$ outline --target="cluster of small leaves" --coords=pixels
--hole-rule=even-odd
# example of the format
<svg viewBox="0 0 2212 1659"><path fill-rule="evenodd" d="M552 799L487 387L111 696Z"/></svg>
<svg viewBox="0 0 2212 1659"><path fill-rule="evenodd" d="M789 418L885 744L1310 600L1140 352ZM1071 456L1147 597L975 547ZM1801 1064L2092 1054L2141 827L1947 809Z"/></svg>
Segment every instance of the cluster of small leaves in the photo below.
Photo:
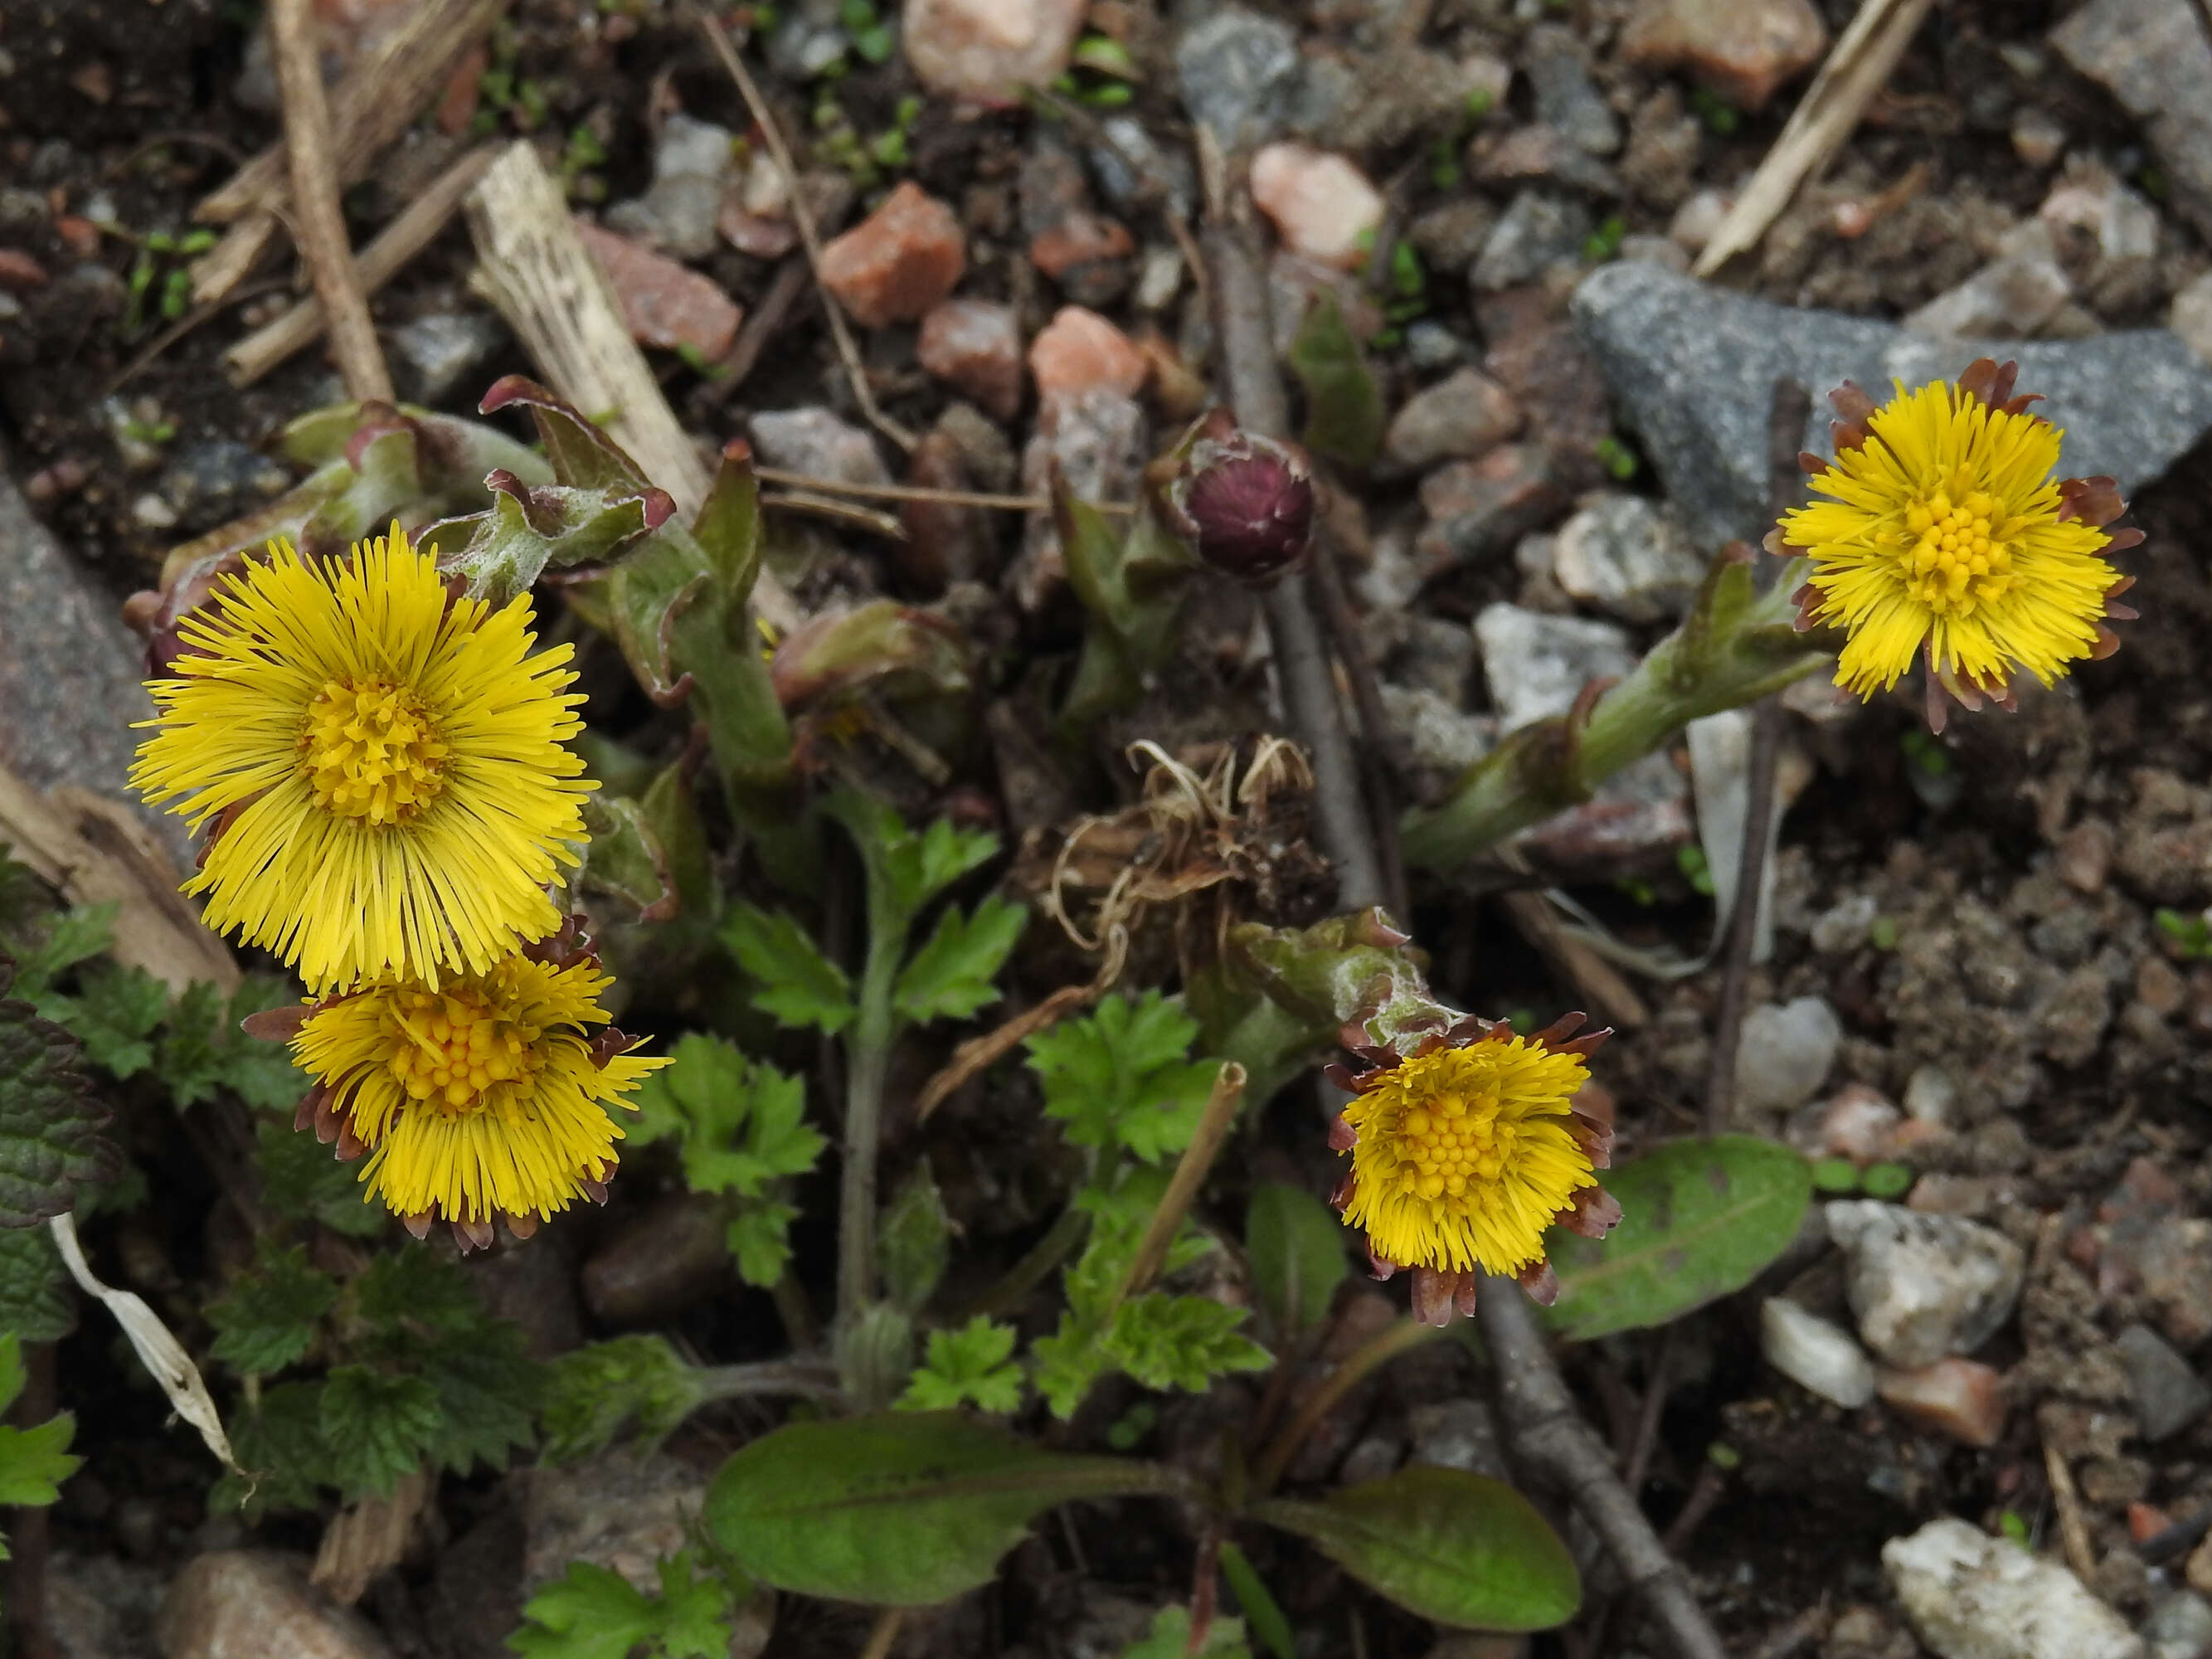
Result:
<svg viewBox="0 0 2212 1659"><path fill-rule="evenodd" d="M261 1389L229 1424L240 1464L257 1481L227 1475L215 1491L217 1513L250 1502L257 1508L312 1508L325 1487L349 1501L391 1491L401 1477L425 1464L465 1474L480 1464L501 1469L515 1449L532 1444L532 1421L544 1392L544 1369L528 1358L519 1327L488 1316L453 1261L424 1246L378 1254L357 1276L343 1284L313 1265L303 1250L272 1247L209 1309L216 1358L255 1380L315 1359L328 1363L321 1376L290 1378Z"/></svg>
<svg viewBox="0 0 2212 1659"><path fill-rule="evenodd" d="M1010 1413L1020 1408L1023 1371L1011 1360L1017 1334L1012 1327L978 1315L960 1329L933 1331L927 1340L926 1362L917 1369L897 1404L900 1409L921 1411L943 1410L969 1404L987 1413Z"/></svg>
<svg viewBox="0 0 2212 1659"><path fill-rule="evenodd" d="M718 1570L688 1550L658 1561L659 1594L642 1592L616 1571L584 1561L572 1562L565 1576L539 1589L523 1607L525 1623L507 1638L506 1645L524 1659L628 1659L641 1651L645 1659L720 1659L732 1650L733 1611L752 1597L752 1586L733 1570Z"/></svg>
<svg viewBox="0 0 2212 1659"><path fill-rule="evenodd" d="M756 1285L773 1285L789 1262L788 1230L799 1213L783 1197L788 1181L810 1172L827 1143L805 1122L804 1081L748 1058L732 1044L718 1037L691 1032L677 1042L672 1065L647 1079L635 1096L641 1116L631 1137L641 1143L671 1138L678 1143L685 1182L693 1192L724 1195L732 1205L725 1239L744 1279Z"/></svg>
<svg viewBox="0 0 2212 1659"><path fill-rule="evenodd" d="M705 1397L697 1369L685 1362L662 1336L639 1334L592 1344L559 1356L550 1367L541 1419L545 1461L556 1463L587 1457L607 1449L628 1429L641 1450L651 1450L670 1434Z"/></svg>
<svg viewBox="0 0 2212 1659"><path fill-rule="evenodd" d="M82 1460L67 1451L74 1434L74 1416L65 1413L29 1428L0 1425L0 1506L43 1507L57 1501L59 1484L77 1470ZM27 1378L21 1356L21 1335L11 1330L0 1336L0 1414L4 1414L20 1397ZM0 1538L0 1561L9 1558L4 1538Z"/></svg>
<svg viewBox="0 0 2212 1659"><path fill-rule="evenodd" d="M1199 1027L1182 1009L1154 990L1134 1000L1110 995L1087 1018L1068 1020L1028 1040L1029 1064L1042 1087L1044 1114L1060 1121L1070 1143L1105 1152L1116 1149L1154 1164L1174 1157L1190 1144L1210 1093L1218 1066L1186 1059Z"/></svg>

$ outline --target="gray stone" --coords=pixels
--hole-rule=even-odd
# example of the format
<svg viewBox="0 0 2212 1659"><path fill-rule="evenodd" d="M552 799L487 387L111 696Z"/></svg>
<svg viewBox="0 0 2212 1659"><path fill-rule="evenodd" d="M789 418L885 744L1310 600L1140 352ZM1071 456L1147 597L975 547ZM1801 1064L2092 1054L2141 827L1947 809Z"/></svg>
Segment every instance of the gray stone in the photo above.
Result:
<svg viewBox="0 0 2212 1659"><path fill-rule="evenodd" d="M1649 623L1680 616L1704 576L1705 563L1674 520L1647 497L1610 494L1576 513L1558 530L1553 546L1553 573L1567 593L1631 623Z"/></svg>
<svg viewBox="0 0 2212 1659"><path fill-rule="evenodd" d="M1430 370L1455 367L1473 356L1473 345L1443 325L1425 318L1409 325L1405 331L1405 352L1408 364L1417 369Z"/></svg>
<svg viewBox="0 0 2212 1659"><path fill-rule="evenodd" d="M185 1565L168 1590L157 1627L161 1649L167 1659L391 1659L391 1650L367 1622L348 1608L337 1607L308 1584L303 1559L260 1552L226 1551L200 1555Z"/></svg>
<svg viewBox="0 0 2212 1659"><path fill-rule="evenodd" d="M2144 1659L2144 1644L2067 1569L1954 1517L1945 1516L1884 1545L1881 1559L1891 1585L1919 1638L1942 1659Z"/></svg>
<svg viewBox="0 0 2212 1659"><path fill-rule="evenodd" d="M1498 219L1497 210L1485 196L1470 193L1424 212L1407 227L1407 238L1431 267L1454 271L1469 267L1479 256Z"/></svg>
<svg viewBox="0 0 2212 1659"><path fill-rule="evenodd" d="M718 246L717 219L732 167L732 134L727 129L678 112L665 119L655 149L653 182L643 198L614 205L604 216L609 228L649 241L676 258L702 258Z"/></svg>
<svg viewBox="0 0 2212 1659"><path fill-rule="evenodd" d="M1299 78L1301 63L1296 32L1285 22L1231 5L1212 11L1184 32L1174 55L1182 102L1193 119L1211 129L1225 154L1254 148L1272 137L1282 127Z"/></svg>
<svg viewBox="0 0 2212 1659"><path fill-rule="evenodd" d="M1850 1410L1865 1405L1874 1398L1876 1377L1871 1360L1847 1331L1785 1297L1769 1297L1760 1306L1761 1350L1769 1364L1815 1395Z"/></svg>
<svg viewBox="0 0 2212 1659"><path fill-rule="evenodd" d="M1638 660L1626 631L1613 623L1573 617L1551 616L1506 603L1493 603L1479 613L1474 624L1492 702L1506 732L1569 710L1586 684L1594 679L1626 678Z"/></svg>
<svg viewBox="0 0 2212 1659"><path fill-rule="evenodd" d="M1518 432L1522 420L1519 405L1507 391L1477 369L1465 368L1408 397L1392 418L1384 438L1384 454L1393 465L1414 471L1450 459L1471 459L1484 453Z"/></svg>
<svg viewBox="0 0 2212 1659"><path fill-rule="evenodd" d="M2192 0L2089 0L2051 33L2051 42L2075 69L2105 85L2137 121L2163 165L2172 202L2190 218L2201 234L2212 235L2212 46L2208 46Z"/></svg>
<svg viewBox="0 0 2212 1659"><path fill-rule="evenodd" d="M0 449L0 761L35 789L71 784L136 804L126 779L138 738L131 723L152 717L155 708L143 689L141 646L118 618L115 599L68 553L33 513L15 484L5 451ZM176 818L142 808L142 814L180 869L191 868L190 846Z"/></svg>
<svg viewBox="0 0 2212 1659"><path fill-rule="evenodd" d="M2020 1294L2026 1263L2020 1246L1995 1229L1952 1215L1928 1214L1871 1200L1835 1200L1824 1206L1828 1231L1847 1258L1846 1291L1863 1340L1888 1364L1908 1370L1926 1366L1948 1355L1972 1353L2008 1320Z"/></svg>
<svg viewBox="0 0 2212 1659"><path fill-rule="evenodd" d="M1143 123L1135 118L1121 114L1102 122L1101 130L1109 141L1086 151L1091 171L1104 197L1119 208L1133 209L1142 204L1142 192L1148 185L1165 187L1169 202L1176 215L1188 217L1196 199L1196 176L1188 155L1180 148L1164 148L1153 140Z"/></svg>
<svg viewBox="0 0 2212 1659"><path fill-rule="evenodd" d="M2212 1390L2179 1353L2148 1327L2138 1323L2127 1326L2114 1340L2129 1379L2130 1393L2142 1438L2154 1443L2194 1424L2212 1405Z"/></svg>
<svg viewBox="0 0 2212 1659"><path fill-rule="evenodd" d="M1574 198L1534 189L1522 191L1488 234L1469 277L1476 289L1496 289L1534 281L1556 265L1578 262L1595 222L1588 208Z"/></svg>
<svg viewBox="0 0 2212 1659"><path fill-rule="evenodd" d="M1907 1079L1902 1103L1907 1115L1916 1121L1948 1127L1954 1113L1960 1091L1950 1075L1936 1066L1923 1064L1915 1068Z"/></svg>
<svg viewBox="0 0 2212 1659"><path fill-rule="evenodd" d="M1290 135L1328 143L1346 127L1349 112L1360 94L1359 76L1352 65L1334 55L1319 53L1304 57L1281 124Z"/></svg>
<svg viewBox="0 0 2212 1659"><path fill-rule="evenodd" d="M402 393L410 402L437 406L458 392L473 404L478 389L466 383L481 376L483 367L511 338L504 323L494 313L473 309L423 316L388 331L385 337L393 350L393 366L400 379Z"/></svg>
<svg viewBox="0 0 2212 1659"><path fill-rule="evenodd" d="M1701 285L1649 264L1611 263L1584 278L1573 301L1576 317L1601 368L1621 417L1636 433L1696 541L1704 545L1761 537L1767 526L1766 416L1775 379L1787 374L1815 394L1804 447L1830 453L1825 393L1848 377L1880 396L1896 377L1909 386L1957 375L1978 352L1974 342L1934 342L1880 322L1779 306ZM2212 374L2166 330L2114 332L2085 339L1996 343L1990 354L2020 361L2021 388L2045 395L2037 409L2066 430L2065 470L2072 475L2112 474L2124 494L2158 475L2212 422Z"/></svg>
<svg viewBox="0 0 2212 1659"><path fill-rule="evenodd" d="M190 444L176 451L158 482L161 497L175 511L173 523L190 535L240 517L283 491L291 483L291 473L282 465L249 446L228 438Z"/></svg>
<svg viewBox="0 0 2212 1659"><path fill-rule="evenodd" d="M1485 757L1495 746L1498 724L1494 717L1468 714L1457 701L1428 687L1385 684L1377 688L1395 738L1402 744L1405 761L1428 775L1441 787Z"/></svg>
<svg viewBox="0 0 2212 1659"><path fill-rule="evenodd" d="M2167 317L2167 325L2204 364L2212 365L2212 270L2194 279L2173 295Z"/></svg>
<svg viewBox="0 0 2212 1659"><path fill-rule="evenodd" d="M155 1626L163 1591L162 1575L152 1567L108 1556L82 1557L59 1550L49 1559L46 1574L46 1625L58 1659L155 1659Z"/></svg>
<svg viewBox="0 0 2212 1659"><path fill-rule="evenodd" d="M1805 996L1784 1004L1763 1004L1748 1010L1742 1024L1736 1067L1737 1106L1745 1113L1788 1112L1801 1106L1819 1091L1833 1062L1843 1036L1839 1020L1829 1005L1819 997Z"/></svg>
<svg viewBox="0 0 2212 1659"><path fill-rule="evenodd" d="M1126 501L1134 496L1140 472L1150 455L1149 427L1142 406L1133 398L1103 387L1094 387L1071 398L1056 400L1023 450L1020 477L1024 491L1041 496L1047 491L1055 464L1073 495L1085 501ZM1027 514L1022 548L1006 578L1018 604L1032 615L1044 607L1066 576L1060 539L1049 512Z"/></svg>
<svg viewBox="0 0 2212 1659"><path fill-rule="evenodd" d="M1902 325L1915 333L1945 340L1966 337L2014 339L2035 336L2051 324L2072 301L2073 286L2058 262L2054 238L2041 221L2031 221L2010 239L2007 253L1906 315Z"/></svg>
<svg viewBox="0 0 2212 1659"><path fill-rule="evenodd" d="M1463 1470L1501 1480L1509 1476L1494 1420L1487 1405L1480 1400L1463 1398L1413 1407L1407 1415L1407 1427L1413 1443L1407 1462Z"/></svg>
<svg viewBox="0 0 2212 1659"><path fill-rule="evenodd" d="M1620 122L1587 72L1576 31L1565 24L1543 23L1530 30L1524 45L1524 64L1534 88L1538 120L1565 134L1586 153L1609 155L1620 148L1622 138Z"/></svg>
<svg viewBox="0 0 2212 1659"><path fill-rule="evenodd" d="M891 477L870 433L823 407L755 413L750 422L758 458L766 465L850 483L889 483Z"/></svg>
<svg viewBox="0 0 2212 1659"><path fill-rule="evenodd" d="M2193 1591L2181 1590L2169 1595L2154 1607L2139 1632L2150 1650L2148 1659L2201 1659L2212 1650L2212 1603Z"/></svg>

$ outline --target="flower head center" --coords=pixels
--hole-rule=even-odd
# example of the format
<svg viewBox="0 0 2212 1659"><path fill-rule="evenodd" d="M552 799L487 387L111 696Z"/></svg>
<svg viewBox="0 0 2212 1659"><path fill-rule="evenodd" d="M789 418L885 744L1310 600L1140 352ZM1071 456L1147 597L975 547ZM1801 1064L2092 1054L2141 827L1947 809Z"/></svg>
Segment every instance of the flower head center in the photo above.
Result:
<svg viewBox="0 0 2212 1659"><path fill-rule="evenodd" d="M2001 600L2015 582L2012 552L2021 526L1995 497L1978 490L1964 492L1956 501L1950 491L1940 489L1906 507L1900 557L1909 594L1939 616L1964 618L1979 605Z"/></svg>
<svg viewBox="0 0 2212 1659"><path fill-rule="evenodd" d="M447 750L413 691L405 686L374 678L329 681L311 704L300 744L306 776L318 804L330 812L381 825L407 821L440 794Z"/></svg>
<svg viewBox="0 0 2212 1659"><path fill-rule="evenodd" d="M396 992L387 1006L387 1037L392 1046L386 1063L392 1077L410 1097L453 1116L484 1110L488 1091L502 1084L529 1084L540 1067L539 1029L500 1012L481 992L465 986L435 992L410 988Z"/></svg>
<svg viewBox="0 0 2212 1659"><path fill-rule="evenodd" d="M1494 1089L1471 1092L1446 1091L1406 1111L1398 1124L1396 1181L1428 1200L1462 1196L1472 1183L1496 1182L1512 1158L1519 1135L1519 1125L1510 1118L1500 1120L1498 1097Z"/></svg>

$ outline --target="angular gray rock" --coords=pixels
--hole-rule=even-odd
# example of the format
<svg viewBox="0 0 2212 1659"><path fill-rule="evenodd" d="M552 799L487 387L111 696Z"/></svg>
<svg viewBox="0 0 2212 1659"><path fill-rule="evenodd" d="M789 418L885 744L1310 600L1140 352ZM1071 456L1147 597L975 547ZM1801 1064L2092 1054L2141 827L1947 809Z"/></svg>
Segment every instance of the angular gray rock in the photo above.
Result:
<svg viewBox="0 0 2212 1659"><path fill-rule="evenodd" d="M2139 1430L2144 1440L2155 1443L2183 1430L2212 1407L2212 1390L2183 1357L2148 1327L2137 1323L2125 1328L2114 1340L2127 1375Z"/></svg>
<svg viewBox="0 0 2212 1659"><path fill-rule="evenodd" d="M2212 235L2212 46L2208 45L2191 0L2091 0L2074 11L2050 36L2051 43L2076 70L2103 83L2139 122L2164 167L2172 199L2203 234Z"/></svg>
<svg viewBox="0 0 2212 1659"><path fill-rule="evenodd" d="M2008 1320L2020 1295L2025 1265L2022 1249L2003 1233L1952 1215L1924 1213L1870 1200L1831 1201L1825 1207L1829 1234L1847 1257L1846 1292L1863 1340L1882 1359L1902 1369L1917 1369L1951 1354L1972 1353Z"/></svg>
<svg viewBox="0 0 2212 1659"><path fill-rule="evenodd" d="M1470 281L1477 289L1498 289L1535 280L1553 266L1577 260L1595 222L1588 209L1572 198L1530 188L1521 192L1491 231L1472 269Z"/></svg>
<svg viewBox="0 0 2212 1659"><path fill-rule="evenodd" d="M1644 262L1603 265L1582 282L1573 300L1576 319L1603 371L1620 418L1635 431L1697 543L1710 549L1734 538L1756 540L1766 529L1765 426L1774 380L1788 374L1814 394L1804 447L1829 454L1827 392L1847 378L1882 397L1895 377L1912 385L1954 377L1978 355L2019 360L2021 387L2045 395L2037 408L2067 431L2064 471L2072 475L2112 474L2125 493L2160 474L2212 423L2212 373L2166 330L2131 331L2066 341L1938 342L1916 337L1891 324L1776 305L1705 286Z"/></svg>
<svg viewBox="0 0 2212 1659"><path fill-rule="evenodd" d="M1561 587L1571 595L1632 623L1650 623L1680 616L1703 577L1707 565L1671 518L1647 497L1621 494L1604 495L1579 510L1559 528L1553 544L1553 571Z"/></svg>
<svg viewBox="0 0 2212 1659"><path fill-rule="evenodd" d="M1612 155L1623 142L1620 121L1585 68L1576 32L1565 24L1543 23L1530 30L1525 43L1526 67L1534 88L1538 121L1565 134L1586 153L1601 155Z"/></svg>
<svg viewBox="0 0 2212 1659"><path fill-rule="evenodd" d="M870 433L819 406L756 413L750 422L760 461L770 466L849 483L890 483L890 474Z"/></svg>
<svg viewBox="0 0 2212 1659"><path fill-rule="evenodd" d="M1182 100L1192 118L1212 130L1225 154L1259 145L1274 135L1284 122L1298 80L1301 62L1295 30L1283 21L1231 5L1212 12L1186 31L1176 47L1175 60Z"/></svg>
<svg viewBox="0 0 2212 1659"><path fill-rule="evenodd" d="M1613 623L1577 617L1552 616L1502 602L1485 606L1474 625L1492 702L1507 731L1569 709L1587 683L1594 678L1626 678L1638 659L1626 632Z"/></svg>
<svg viewBox="0 0 2212 1659"><path fill-rule="evenodd" d="M1947 1516L1884 1545L1881 1559L1892 1587L1920 1639L1942 1659L2142 1659L2144 1646L2114 1611L2098 1601L2067 1568L2038 1558L2008 1540L1990 1536L1965 1521Z"/></svg>

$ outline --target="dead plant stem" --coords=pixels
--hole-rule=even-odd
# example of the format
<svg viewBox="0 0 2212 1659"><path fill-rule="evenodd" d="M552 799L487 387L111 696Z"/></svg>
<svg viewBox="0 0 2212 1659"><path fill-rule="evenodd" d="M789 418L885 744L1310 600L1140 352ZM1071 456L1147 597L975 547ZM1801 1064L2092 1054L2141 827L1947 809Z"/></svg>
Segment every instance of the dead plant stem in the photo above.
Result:
<svg viewBox="0 0 2212 1659"><path fill-rule="evenodd" d="M1102 1325L1125 1300L1147 1289L1161 1271L1174 1241L1236 1117L1246 1083L1245 1067L1233 1060L1221 1065L1196 1129L1141 1237L1127 1273L1114 1292L1101 1319Z"/></svg>

